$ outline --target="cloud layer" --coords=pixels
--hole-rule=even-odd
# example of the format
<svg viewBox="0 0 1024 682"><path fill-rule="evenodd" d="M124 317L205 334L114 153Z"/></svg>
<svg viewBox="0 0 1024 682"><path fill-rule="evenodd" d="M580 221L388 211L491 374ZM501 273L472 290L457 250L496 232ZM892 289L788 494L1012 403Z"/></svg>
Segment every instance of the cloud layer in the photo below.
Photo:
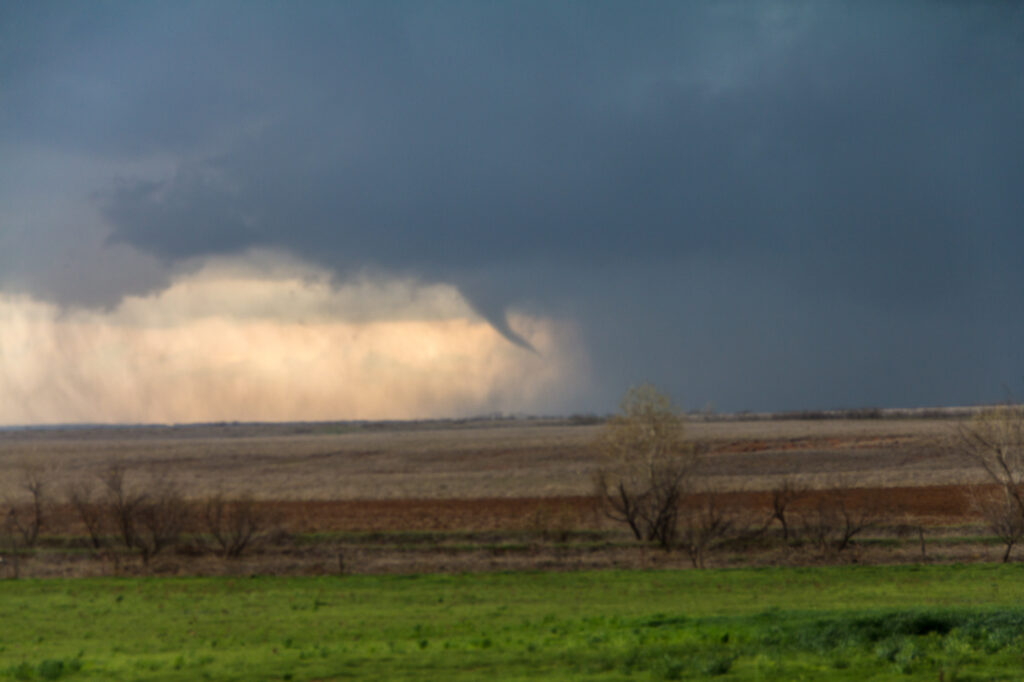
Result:
<svg viewBox="0 0 1024 682"><path fill-rule="evenodd" d="M54 305L51 315L75 319L152 305L145 319L158 329L173 297L209 297L195 273L209 262L261 250L266 286L250 281L231 309L258 310L278 293L275 269L296 264L329 274L317 324L388 325L390 307L374 312L332 298L372 276L374 306L390 286L444 287L510 341L527 319L575 329L575 350L592 371L569 383L589 386L589 393L535 408L607 411L628 384L653 379L691 408L711 403L728 410L956 403L998 400L1024 389L1024 323L1016 313L1024 302L1024 191L1024 12L1019 4L919 2L802 3L354 3L289 6L274 3L12 4L0 11L0 274L0 292ZM522 350L479 339L497 359ZM429 327L449 340L457 336L444 315ZM279 306L275 323L294 331L295 315ZM495 380L489 390L457 403L487 405ZM256 324L232 313L224 324ZM570 367L561 357L530 361Z"/></svg>

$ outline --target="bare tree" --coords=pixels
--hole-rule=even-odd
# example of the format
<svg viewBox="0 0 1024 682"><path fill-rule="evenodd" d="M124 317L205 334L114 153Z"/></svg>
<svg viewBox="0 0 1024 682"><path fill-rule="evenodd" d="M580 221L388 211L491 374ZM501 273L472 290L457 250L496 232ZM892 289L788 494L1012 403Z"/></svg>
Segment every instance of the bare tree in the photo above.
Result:
<svg viewBox="0 0 1024 682"><path fill-rule="evenodd" d="M85 481L75 481L66 487L66 496L69 503L78 515L90 537L90 541L94 549L99 549L103 548L104 525L104 512L103 505L96 499L94 487Z"/></svg>
<svg viewBox="0 0 1024 682"><path fill-rule="evenodd" d="M148 564L151 558L167 548L172 547L177 543L185 527L189 514L188 507L179 488L167 480L159 479L153 481L136 509L136 520L133 538L133 545L139 552L144 564Z"/></svg>
<svg viewBox="0 0 1024 682"><path fill-rule="evenodd" d="M734 522L732 518L720 504L717 495L713 492L707 492L701 496L699 504L681 511L678 526L678 537L677 542L686 552L695 568L704 568L706 553L714 542L730 532Z"/></svg>
<svg viewBox="0 0 1024 682"><path fill-rule="evenodd" d="M40 466L33 464L26 464L22 469L21 489L29 494L31 500L27 505L11 504L8 516L8 521L21 536L24 547L31 547L35 545L38 539L40 531L44 527L47 501L47 470Z"/></svg>
<svg viewBox="0 0 1024 682"><path fill-rule="evenodd" d="M961 449L980 465L997 489L995 494L975 493L975 505L985 519L991 529L1006 545L1003 562L1008 562L1013 548L1024 535L1024 405L1007 405L985 410L958 428L958 439Z"/></svg>
<svg viewBox="0 0 1024 682"><path fill-rule="evenodd" d="M1000 490L984 489L974 489L972 493L972 507L985 521L990 531L1003 542L1005 549L1002 559L1003 564L1009 562L1012 550L1024 537L1024 517L1017 501Z"/></svg>
<svg viewBox="0 0 1024 682"><path fill-rule="evenodd" d="M20 575L21 555L24 548L32 547L37 543L41 530L44 526L48 504L47 485L49 470L35 463L25 463L22 467L20 486L21 490L28 493L30 499L27 503L17 500L7 502L0 527L6 548L6 556L2 561L10 566L8 574L17 579Z"/></svg>
<svg viewBox="0 0 1024 682"><path fill-rule="evenodd" d="M269 521L268 515L261 512L254 499L249 494L236 499L228 499L222 494L218 493L207 500L204 506L203 519L206 530L218 545L223 555L228 558L237 558L266 531Z"/></svg>
<svg viewBox="0 0 1024 682"><path fill-rule="evenodd" d="M595 490L605 512L611 518L627 524L637 539L657 543L666 550L671 548L676 536L680 501L689 484L696 462L696 449L685 437L684 418L671 404L670 399L649 384L629 389L622 402L620 414L609 421L598 442L605 462L595 477Z"/></svg>
<svg viewBox="0 0 1024 682"><path fill-rule="evenodd" d="M126 483L126 469L122 464L115 462L110 464L106 471L100 476L105 488L105 501L108 511L125 547L130 550L136 546L136 534L137 512L146 497L143 493L130 490Z"/></svg>
<svg viewBox="0 0 1024 682"><path fill-rule="evenodd" d="M1007 495L1019 499L1024 491L1024 406L1006 405L985 410L960 426L958 432L961 448L984 469L991 481L1004 489Z"/></svg>
<svg viewBox="0 0 1024 682"><path fill-rule="evenodd" d="M163 479L154 479L144 491L127 484L125 467L116 462L109 467L102 478L106 488L106 504L108 511L125 547L130 550L137 550L145 564L164 549L176 543L184 529L189 513L185 500L178 487Z"/></svg>
<svg viewBox="0 0 1024 682"><path fill-rule="evenodd" d="M841 478L834 481L824 490L813 507L803 513L803 529L807 536L824 552L831 550L841 552L850 547L853 540L857 535L881 522L890 512L888 504L879 495L859 496L855 489L849 487L848 482Z"/></svg>
<svg viewBox="0 0 1024 682"><path fill-rule="evenodd" d="M788 543L790 536L790 524L787 515L791 510L793 504L805 496L808 488L792 477L785 477L771 492L771 498L772 510L765 527L772 521L778 521L782 527L783 541Z"/></svg>

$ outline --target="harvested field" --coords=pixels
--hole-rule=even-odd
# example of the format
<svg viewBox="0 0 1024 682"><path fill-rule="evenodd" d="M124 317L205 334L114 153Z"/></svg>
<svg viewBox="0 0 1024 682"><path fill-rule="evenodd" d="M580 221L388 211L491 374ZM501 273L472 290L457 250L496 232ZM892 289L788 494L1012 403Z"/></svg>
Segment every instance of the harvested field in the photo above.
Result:
<svg viewBox="0 0 1024 682"><path fill-rule="evenodd" d="M69 481L89 479L116 461L144 476L159 476L181 483L191 496L199 497L217 490L233 493L247 491L263 500L451 499L585 496L591 493L591 479L599 463L593 444L601 426L592 424L574 425L564 420L523 419L458 423L440 422L374 425L325 424L235 425L0 431L0 498L16 494L19 469L28 462L50 468L53 487L62 489ZM707 445L709 456L702 472L716 488L724 490L768 490L782 477L798 477L814 488L829 485L839 476L846 485L875 487L964 484L984 481L981 471L948 445L957 422L945 419L836 420L693 422L690 431L694 439Z"/></svg>
<svg viewBox="0 0 1024 682"><path fill-rule="evenodd" d="M24 505L27 500L20 484L25 467L41 467L51 502L42 545L20 569L27 575L82 575L115 573L268 573L394 572L672 566L689 565L683 552L669 554L637 546L626 528L605 516L591 496L591 479L600 463L593 444L601 426L560 420L521 420L378 424L312 424L9 430L0 433L0 498ZM951 445L957 421L937 419L785 420L694 422L689 430L707 454L698 475L740 526L769 528L770 491L784 480L794 481L805 492L792 508L795 518L808 517L839 489L848 509L885 509L884 519L859 536L858 550L842 560L873 561L920 561L925 549L906 537L910 527L938 542L928 560L963 561L998 558L999 547L957 540L986 533L972 505L971 489L985 482L984 474ZM62 497L70 484L80 481L99 489L99 476L114 463L125 467L129 480L138 486L160 481L178 484L193 512L190 532L201 538L200 502L215 493L253 495L260 515L277 529L242 560L224 562L200 539L145 566L122 551L90 552L82 519ZM762 539L753 545L723 545L710 561L712 565L816 563L829 559L811 547L783 548Z"/></svg>

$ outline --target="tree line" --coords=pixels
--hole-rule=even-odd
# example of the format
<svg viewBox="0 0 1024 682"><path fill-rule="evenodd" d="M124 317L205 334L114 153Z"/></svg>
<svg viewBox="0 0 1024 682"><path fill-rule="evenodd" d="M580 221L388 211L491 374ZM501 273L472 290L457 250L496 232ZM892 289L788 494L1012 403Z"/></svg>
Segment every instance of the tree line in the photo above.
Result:
<svg viewBox="0 0 1024 682"><path fill-rule="evenodd" d="M111 462L94 479L73 482L62 491L52 491L47 470L29 463L22 468L20 487L29 501L25 503L8 503L2 526L5 560L13 563L11 571L17 577L21 552L36 546L57 505L62 502L69 506L86 531L90 548L118 564L123 556L138 556L145 565L162 552L179 547L186 538L199 551L213 552L229 559L237 558L264 538L274 526L275 519L249 495L230 496L218 492L197 500L187 499L179 485L161 477L144 478L133 474L120 462Z"/></svg>
<svg viewBox="0 0 1024 682"><path fill-rule="evenodd" d="M866 530L905 515L878 491L871 492L871 499L855 499L847 480L836 478L814 492L793 477L783 478L769 491L770 509L754 516L723 504L723 496L699 475L700 464L707 455L705 447L687 437L685 415L672 405L670 398L649 384L627 390L617 415L607 421L597 443L604 461L594 479L594 493L605 515L627 526L637 541L654 544L667 551L684 550L695 567L703 567L709 549L716 545L769 539L772 529L784 548L808 542L825 552L842 552L852 546L856 537ZM1003 561L1009 561L1012 549L1024 539L1024 407L1011 405L982 410L960 424L950 444L982 467L992 485L971 487L972 504L988 528L1005 546ZM895 524L897 534L916 533L925 552L923 525Z"/></svg>
<svg viewBox="0 0 1024 682"><path fill-rule="evenodd" d="M797 477L783 477L767 492L764 509L737 508L700 473L702 463L710 456L706 447L688 437L686 416L673 405L669 397L648 384L627 390L617 414L605 422L595 445L602 462L593 480L594 499L603 514L626 527L637 542L687 554L694 567L705 567L709 552L719 546L777 546L785 549L810 545L825 554L837 554L855 547L858 536L884 524L901 535L916 533L925 555L925 531L923 525L898 522L906 516L886 501L882 492L873 490L867 500L840 477L812 490ZM19 484L23 499L6 504L0 526L3 557L12 564L8 572L17 575L21 553L36 546L57 505L62 503L82 523L90 549L116 563L126 556L138 556L144 566L162 553L188 542L192 550L234 560L253 548L276 528L276 520L250 495L211 494L199 499L188 499L179 485L160 477L145 477L112 460L95 476L53 491L47 471L29 463L23 468ZM979 464L991 485L974 487L970 493L974 510L1004 547L1002 561L1009 561L1015 547L1024 541L1024 406L1008 405L983 410L959 422L950 444Z"/></svg>

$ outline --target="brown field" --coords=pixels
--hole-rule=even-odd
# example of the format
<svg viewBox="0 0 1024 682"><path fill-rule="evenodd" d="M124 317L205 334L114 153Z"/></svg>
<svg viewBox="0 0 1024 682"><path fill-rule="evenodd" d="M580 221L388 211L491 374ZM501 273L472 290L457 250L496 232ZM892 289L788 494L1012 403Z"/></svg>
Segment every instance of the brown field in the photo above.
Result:
<svg viewBox="0 0 1024 682"><path fill-rule="evenodd" d="M51 545L73 544L85 529L60 497L72 481L92 481L115 461L126 467L133 482L172 481L195 503L218 491L231 495L251 494L274 519L278 538L247 558L226 563L195 548L163 556L146 569L164 572L257 571L286 572L464 570L483 568L555 568L624 565L685 565L687 558L634 546L624 530L602 515L590 495L592 476L600 464L592 443L602 426L550 418L417 423L236 425L8 430L0 433L0 500L22 505L26 498L19 486L25 466L42 467L53 506L45 531ZM706 445L707 458L699 473L705 487L719 491L721 502L753 524L763 519L771 501L768 492L786 477L813 491L799 503L810 509L818 496L843 487L853 505L885 505L888 518L873 531L875 538L903 537L907 527L927 528L930 538L981 531L970 504L969 486L985 483L983 472L954 448L957 420L944 418L693 421L690 435ZM126 570L124 563L97 555L39 551L25 565L32 575L69 575ZM725 548L711 562L722 564L822 560L813 553ZM932 550L932 556L950 561L998 557L999 547L954 544ZM859 560L911 560L921 551L908 540L881 552L866 544L850 555ZM313 543L296 540L309 533L333 534Z"/></svg>
<svg viewBox="0 0 1024 682"><path fill-rule="evenodd" d="M50 468L55 487L93 476L115 460L144 476L162 476L181 483L189 494L197 498L217 489L232 493L247 491L261 499L294 501L519 498L581 496L590 494L592 476L599 464L593 445L600 425L573 425L563 420L501 420L458 423L438 422L354 426L342 424L231 425L0 431L0 499L16 492L19 471L27 461ZM706 444L710 453L702 475L720 490L767 490L783 476L796 476L816 488L839 476L855 487L958 485L983 481L982 472L948 445L958 422L945 419L837 419L692 423L691 437Z"/></svg>

